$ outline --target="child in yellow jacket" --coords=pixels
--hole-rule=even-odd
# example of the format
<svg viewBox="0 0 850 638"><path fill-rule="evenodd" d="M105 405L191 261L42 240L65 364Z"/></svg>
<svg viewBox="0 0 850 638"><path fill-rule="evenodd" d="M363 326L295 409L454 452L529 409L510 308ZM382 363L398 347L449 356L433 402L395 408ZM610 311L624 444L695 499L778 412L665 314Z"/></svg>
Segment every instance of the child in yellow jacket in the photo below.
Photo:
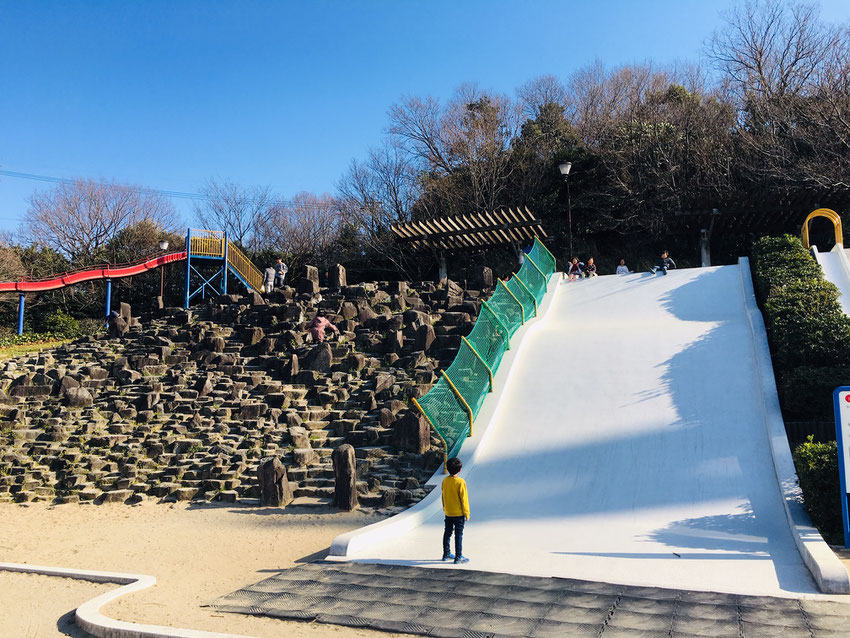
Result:
<svg viewBox="0 0 850 638"><path fill-rule="evenodd" d="M445 528L443 538L443 561L448 561L454 559L454 564L469 563L469 559L463 556L462 545L464 526L470 515L466 482L458 476L462 468L462 462L457 458L452 458L447 461L446 467L450 474L442 483L442 503L445 515ZM455 537L455 554L450 554L450 540L453 533Z"/></svg>

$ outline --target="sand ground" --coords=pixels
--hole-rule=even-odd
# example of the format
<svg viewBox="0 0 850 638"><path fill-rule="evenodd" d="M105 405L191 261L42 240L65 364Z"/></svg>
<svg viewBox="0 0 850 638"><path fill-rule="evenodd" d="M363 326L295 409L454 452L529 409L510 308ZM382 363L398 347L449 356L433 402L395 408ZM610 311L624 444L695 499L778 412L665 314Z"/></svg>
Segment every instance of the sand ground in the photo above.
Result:
<svg viewBox="0 0 850 638"><path fill-rule="evenodd" d="M156 586L120 599L101 610L105 615L127 621L242 634L259 638L285 635L295 638L392 636L383 632L221 613L205 606L218 597L265 578L278 571L323 556L335 535L381 519L373 512L342 513L328 508L257 508L229 505L147 504L132 506L114 504L96 505L0 504L0 561L59 567L150 574L157 578ZM31 638L84 635L72 622L75 607L114 586L60 578L0 572L0 636Z"/></svg>

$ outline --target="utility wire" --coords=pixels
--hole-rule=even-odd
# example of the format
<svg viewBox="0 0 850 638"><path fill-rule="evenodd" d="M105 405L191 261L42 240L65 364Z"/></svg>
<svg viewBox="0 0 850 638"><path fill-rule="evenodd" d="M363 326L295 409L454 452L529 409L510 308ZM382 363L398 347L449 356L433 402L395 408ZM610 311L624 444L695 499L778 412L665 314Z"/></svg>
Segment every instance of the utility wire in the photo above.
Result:
<svg viewBox="0 0 850 638"><path fill-rule="evenodd" d="M78 180L72 179L18 172L0 169L0 176L50 183L73 183ZM134 187L138 190L146 193L162 195L170 198L194 200L199 201L211 201L212 197L199 193L193 193L156 189L144 187ZM280 206L287 207L295 207L301 204L293 200L275 200L274 203ZM323 202L313 202L309 205L324 208L335 208L334 204ZM256 202L252 199L248 201Z"/></svg>

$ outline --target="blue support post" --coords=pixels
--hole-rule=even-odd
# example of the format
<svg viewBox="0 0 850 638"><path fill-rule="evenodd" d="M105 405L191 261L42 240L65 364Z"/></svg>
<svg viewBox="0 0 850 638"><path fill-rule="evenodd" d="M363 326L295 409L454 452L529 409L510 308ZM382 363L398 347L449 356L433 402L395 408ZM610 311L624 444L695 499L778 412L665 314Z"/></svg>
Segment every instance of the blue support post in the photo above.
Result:
<svg viewBox="0 0 850 638"><path fill-rule="evenodd" d="M112 284L111 279L106 279L106 307L105 312L106 322L106 326L108 326L111 312L111 296Z"/></svg>
<svg viewBox="0 0 850 638"><path fill-rule="evenodd" d="M23 334L24 320L24 314L25 296L22 292L19 296L18 322L18 333L19 335Z"/></svg>
<svg viewBox="0 0 850 638"><path fill-rule="evenodd" d="M224 255L223 272L221 290L221 295L226 295L227 293L228 264L228 242L227 233L225 230L224 235L224 249L223 251Z"/></svg>
<svg viewBox="0 0 850 638"><path fill-rule="evenodd" d="M190 301L190 289L191 267L191 228L187 228L186 245L186 275L185 298L185 308L188 309Z"/></svg>

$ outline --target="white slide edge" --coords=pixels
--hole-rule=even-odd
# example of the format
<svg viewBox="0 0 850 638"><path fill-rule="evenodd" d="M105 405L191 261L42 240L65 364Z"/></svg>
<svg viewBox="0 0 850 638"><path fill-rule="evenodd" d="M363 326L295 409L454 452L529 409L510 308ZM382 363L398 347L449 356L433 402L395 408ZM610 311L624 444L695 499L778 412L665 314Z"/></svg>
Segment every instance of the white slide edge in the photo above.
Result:
<svg viewBox="0 0 850 638"><path fill-rule="evenodd" d="M458 456L463 463L465 473L469 471L480 455L492 430L491 426L506 395L515 367L515 362L520 356L528 336L544 325L555 298L562 287L562 273L556 272L549 278L547 292L538 307L537 316L520 327L511 339L511 348L505 353L493 380L493 391L486 399L474 423L474 436L464 443ZM344 560L388 540L395 538L419 526L442 508L441 493L439 487L444 474L438 469L427 483L434 486L431 492L421 501L410 508L385 520L337 536L332 542L327 560Z"/></svg>
<svg viewBox="0 0 850 638"><path fill-rule="evenodd" d="M802 504L800 488L779 404L778 395L763 318L757 306L749 262L746 257L740 257L739 262L742 291L752 337L761 384L766 428L777 478L789 526L796 545L804 562L812 575L819 589L824 593L839 594L850 593L850 577L842 562L829 547L811 521Z"/></svg>
<svg viewBox="0 0 850 638"><path fill-rule="evenodd" d="M107 604L127 594L142 590L155 585L156 580L155 576L134 574L85 570L12 563L0 563L0 571L16 572L75 579L101 583L115 583L122 586L112 591L107 592L80 605L75 612L75 622L82 630L98 638L251 638L247 636L133 623L110 618L100 613L100 609Z"/></svg>

